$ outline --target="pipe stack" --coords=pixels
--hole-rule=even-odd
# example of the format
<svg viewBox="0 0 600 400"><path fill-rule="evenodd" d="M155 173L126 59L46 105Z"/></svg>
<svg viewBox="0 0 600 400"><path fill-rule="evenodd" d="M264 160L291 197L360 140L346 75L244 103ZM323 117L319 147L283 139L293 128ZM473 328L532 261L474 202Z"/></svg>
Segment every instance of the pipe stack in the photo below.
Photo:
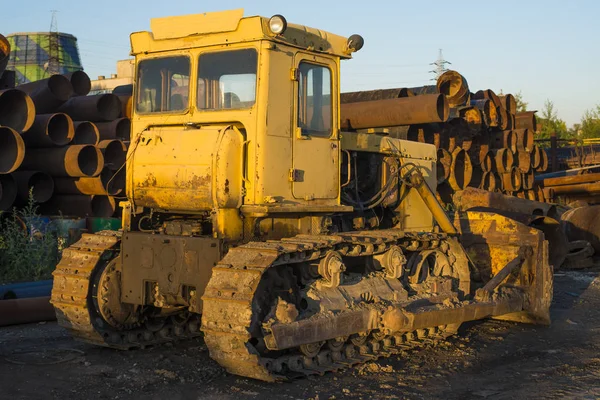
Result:
<svg viewBox="0 0 600 400"><path fill-rule="evenodd" d="M27 201L31 192L34 202L41 204L41 211L47 214L59 214L78 217L111 217L115 212L115 196L123 193L125 185L125 172L124 167L130 131L129 119L122 115L131 111L125 107L131 107L130 96L125 95L105 94L88 96L91 86L90 79L84 71L78 71L63 75L53 75L46 79L21 85L16 88L0 91L0 210L6 210ZM6 52L0 34L0 70Z"/></svg>
<svg viewBox="0 0 600 400"><path fill-rule="evenodd" d="M545 201L542 189L535 181L535 173L546 171L548 167L548 156L543 149L534 144L534 134L537 128L535 111L517 112L515 97L510 94L498 96L490 89L472 92L465 77L455 71L447 71L439 77L435 86L376 90L341 94L341 128L351 130L378 129L396 138L434 144L438 150L438 198L447 203L451 203L453 194L468 187L473 187L539 201Z"/></svg>

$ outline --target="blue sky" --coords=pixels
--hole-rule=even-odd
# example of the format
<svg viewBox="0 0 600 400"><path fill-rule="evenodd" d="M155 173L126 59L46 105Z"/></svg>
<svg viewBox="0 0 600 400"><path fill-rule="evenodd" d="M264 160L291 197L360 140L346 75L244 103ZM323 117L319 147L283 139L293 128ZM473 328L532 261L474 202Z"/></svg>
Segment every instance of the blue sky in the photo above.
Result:
<svg viewBox="0 0 600 400"><path fill-rule="evenodd" d="M600 11L600 1L587 0L559 1L553 0L452 1L431 0L427 1L317 1L313 0L291 1L222 1L106 0L100 1L30 0L26 2L10 1L3 5L1 33L49 30L51 16L50 9L57 9L58 30L76 35L85 70L92 77L114 73L116 60L127 58L130 32L149 29L150 18L240 8L245 8L245 15L264 15L283 14L289 21L314 27L342 35L361 34L365 40L365 46L353 59L342 64L342 91L348 91L392 87L416 86L428 84L433 75L429 73L440 49L453 68L465 75L472 91L488 88L507 93L521 91L530 108L541 110L546 98L553 101L560 117L569 125L579 122L584 111L600 103L600 25L597 21Z"/></svg>

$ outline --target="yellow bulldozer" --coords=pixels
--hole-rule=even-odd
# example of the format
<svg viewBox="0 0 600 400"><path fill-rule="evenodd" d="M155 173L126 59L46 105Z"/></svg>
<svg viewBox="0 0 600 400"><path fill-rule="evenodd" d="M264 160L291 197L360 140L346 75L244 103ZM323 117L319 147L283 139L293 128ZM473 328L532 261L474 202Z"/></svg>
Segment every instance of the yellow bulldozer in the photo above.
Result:
<svg viewBox="0 0 600 400"><path fill-rule="evenodd" d="M133 87L132 139L127 158L127 200L122 202L122 230L86 234L65 250L55 272L52 299L59 323L82 341L118 349L133 349L203 335L211 356L232 374L272 381L341 369L452 335L463 322L490 317L533 323L549 324L549 308L552 296L552 267L548 261L548 244L542 232L495 213L469 212L449 217L431 192L436 182L436 148L432 145L399 139L376 129L340 129L340 63L364 46L361 36L343 37L286 21L283 15L244 17L242 9L222 12L153 19L150 31L131 33L131 51L135 58L135 79Z"/></svg>

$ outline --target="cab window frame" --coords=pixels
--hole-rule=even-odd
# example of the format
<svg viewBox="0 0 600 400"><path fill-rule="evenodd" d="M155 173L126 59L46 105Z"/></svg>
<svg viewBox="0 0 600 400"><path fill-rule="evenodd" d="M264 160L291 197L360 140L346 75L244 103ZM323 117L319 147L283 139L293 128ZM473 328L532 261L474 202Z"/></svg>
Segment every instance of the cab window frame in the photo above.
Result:
<svg viewBox="0 0 600 400"><path fill-rule="evenodd" d="M170 115L183 115L188 114L192 106L192 85L193 77L192 72L194 67L192 54L188 53L183 54L176 54L164 55L153 57L149 57L139 60L135 73L134 89L136 94L136 102L134 105L134 110L135 114L143 116ZM143 86L141 83L140 69L145 62L149 62L159 60L173 59L174 58L185 58L188 62L188 67L187 104L184 104L184 108L180 109L164 111L159 110L157 111L140 111L138 107L141 103L139 102L142 97L141 91L143 90Z"/></svg>
<svg viewBox="0 0 600 400"><path fill-rule="evenodd" d="M298 64L297 88L296 99L297 104L296 109L296 124L303 136L310 136L326 138L332 137L334 134L334 125L333 104L334 100L332 96L334 89L334 72L330 65L310 59L302 59ZM320 131L307 128L301 124L302 107L304 102L304 107L308 107L305 101L308 101L308 86L305 90L302 86L303 82L302 73L302 65L308 65L312 67L319 67L328 72L329 86L329 124L326 131ZM321 93L321 100L325 99L326 94ZM321 110L325 107L321 104ZM306 114L309 111L305 110ZM324 76L320 78L323 80ZM314 92L312 98L314 99Z"/></svg>
<svg viewBox="0 0 600 400"><path fill-rule="evenodd" d="M236 48L231 48L206 51L200 52L196 57L195 96L195 100L194 104L195 108L198 112L218 112L237 111L250 110L256 107L258 96L258 84L260 65L259 59L260 51L254 47L240 47ZM201 96L200 91L201 86L207 87L208 77L202 75L201 65L203 56L238 52L243 51L254 51L255 61L253 72L247 75L254 75L253 90L253 97L252 104L239 107L209 107L200 105ZM214 87L210 90L215 91L219 91L217 88L222 78L226 76L246 75L247 74L230 74L224 73L219 76L219 80L212 80ZM211 102L208 93L205 89L204 96L204 102ZM224 92L223 95L227 93L236 93L232 92ZM243 103L247 103L240 100L238 100ZM214 95L212 100L215 100ZM230 102L232 101L230 97Z"/></svg>

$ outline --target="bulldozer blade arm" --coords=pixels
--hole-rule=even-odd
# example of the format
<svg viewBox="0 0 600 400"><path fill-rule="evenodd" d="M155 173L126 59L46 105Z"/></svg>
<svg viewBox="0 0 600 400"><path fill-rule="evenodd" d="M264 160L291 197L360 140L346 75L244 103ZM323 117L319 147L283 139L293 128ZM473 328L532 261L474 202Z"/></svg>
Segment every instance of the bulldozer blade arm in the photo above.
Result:
<svg viewBox="0 0 600 400"><path fill-rule="evenodd" d="M501 282L499 286L520 288L525 294L523 311L502 315L495 316L494 318L519 322L542 324L550 324L549 310L553 294L553 269L549 262L548 240L546 241L543 232L502 215L488 212L469 211L456 216L455 225L459 233L461 242L472 263L472 274L475 281L480 281L482 286L489 282L495 276L502 271L505 266L515 259L522 259L520 267L514 269Z"/></svg>

